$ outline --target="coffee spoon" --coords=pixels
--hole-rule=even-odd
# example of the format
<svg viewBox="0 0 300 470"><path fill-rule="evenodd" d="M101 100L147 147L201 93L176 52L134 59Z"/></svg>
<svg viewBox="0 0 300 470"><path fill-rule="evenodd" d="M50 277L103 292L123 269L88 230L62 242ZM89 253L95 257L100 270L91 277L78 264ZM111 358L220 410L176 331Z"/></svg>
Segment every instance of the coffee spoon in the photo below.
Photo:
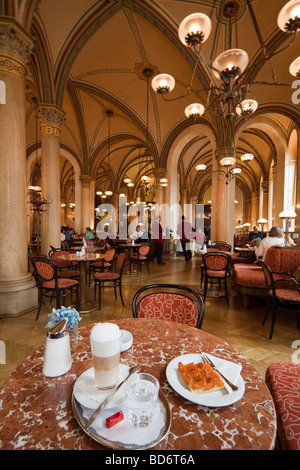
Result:
<svg viewBox="0 0 300 470"><path fill-rule="evenodd" d="M118 391L121 387L128 379L132 374L140 371L140 367L136 366L134 366L129 369L127 377L114 389L98 407L93 413L84 426L85 431L86 430L91 426L98 415L101 411L106 405L109 401Z"/></svg>

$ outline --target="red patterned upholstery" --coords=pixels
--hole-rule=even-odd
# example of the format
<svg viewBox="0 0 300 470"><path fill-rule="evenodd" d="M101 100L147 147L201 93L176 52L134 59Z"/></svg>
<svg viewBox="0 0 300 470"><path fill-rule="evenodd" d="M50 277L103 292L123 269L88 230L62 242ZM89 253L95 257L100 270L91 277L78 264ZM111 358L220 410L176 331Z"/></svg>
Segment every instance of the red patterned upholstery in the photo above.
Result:
<svg viewBox="0 0 300 470"><path fill-rule="evenodd" d="M276 248L272 247L267 250L265 262L274 273L283 272L293 274L300 265L300 250L287 247ZM264 275L262 271L262 268L255 265L249 265L241 263L243 264L234 264L233 268L234 278L237 285L241 287L260 289L263 291L266 289L266 284ZM279 275L274 274L275 281ZM250 289L248 293L252 293Z"/></svg>
<svg viewBox="0 0 300 470"><path fill-rule="evenodd" d="M133 318L160 319L181 323L201 329L204 315L204 303L199 294L189 287L171 284L153 284L145 286L138 290L134 296L132 303Z"/></svg>
<svg viewBox="0 0 300 470"><path fill-rule="evenodd" d="M66 251L62 251L54 251L51 255L52 262L59 268L63 268L67 267L71 264L70 261L61 259L60 256L63 254L68 254L68 252Z"/></svg>
<svg viewBox="0 0 300 470"><path fill-rule="evenodd" d="M72 287L73 286L75 287L78 283L78 281L70 279L64 278L60 279L57 279L57 285L59 289L63 289ZM45 281L43 284L43 287L49 289L55 289L55 279L49 281Z"/></svg>
<svg viewBox="0 0 300 470"><path fill-rule="evenodd" d="M80 271L78 270L65 270L57 273L58 278L70 278L79 277L80 275Z"/></svg>
<svg viewBox="0 0 300 470"><path fill-rule="evenodd" d="M300 450L300 364L288 363L275 363L267 368L265 380L267 385L273 398L276 410L277 417L278 437L279 443L282 450Z"/></svg>
<svg viewBox="0 0 300 470"><path fill-rule="evenodd" d="M143 245L139 247L138 252L131 255L130 258L130 273L131 271L131 263L133 262L137 263L138 267L137 273L138 275L141 271L141 266L144 264L148 265L147 266L148 274L150 274L148 262L148 256L150 251L150 247L147 245Z"/></svg>
<svg viewBox="0 0 300 470"><path fill-rule="evenodd" d="M128 255L128 252L121 252L118 256L116 261L115 272L102 272L94 273L94 295L96 298L96 288L98 284L99 290L99 311L101 308L101 292L102 288L107 284L105 283L111 283L106 287L113 287L115 292L115 299L116 297L116 290L117 284L119 287L119 291L122 304L124 307L124 303L122 293L122 288L121 284L123 268Z"/></svg>
<svg viewBox="0 0 300 470"><path fill-rule="evenodd" d="M36 269L37 269L39 274L43 279L48 280L53 279L55 272L54 273L54 268L49 264L42 261L37 261L36 264Z"/></svg>
<svg viewBox="0 0 300 470"><path fill-rule="evenodd" d="M108 272L99 272L101 273L96 273L94 274L94 278L97 280L112 280L119 279L120 275L118 273Z"/></svg>
<svg viewBox="0 0 300 470"><path fill-rule="evenodd" d="M198 312L195 303L189 298L180 294L164 293L154 293L156 294L151 294L142 299L138 305L138 316L141 318L148 318L163 319L169 321L184 323L191 326L195 326L198 316Z"/></svg>
<svg viewBox="0 0 300 470"><path fill-rule="evenodd" d="M58 268L49 259L41 257L36 257L31 259L34 269L34 274L40 288L39 305L36 317L36 321L38 319L43 303L43 296L48 297L56 299L56 308L60 309L60 299L72 294L74 292L76 292L76 308L79 309L79 283L77 280L68 278L58 277Z"/></svg>
<svg viewBox="0 0 300 470"><path fill-rule="evenodd" d="M204 285L204 301L205 301L207 293L209 277L210 278L218 279L220 287L221 281L225 282L224 283L226 300L229 305L229 301L227 289L227 279L230 273L229 274L230 255L224 252L210 252L203 255L203 263Z"/></svg>

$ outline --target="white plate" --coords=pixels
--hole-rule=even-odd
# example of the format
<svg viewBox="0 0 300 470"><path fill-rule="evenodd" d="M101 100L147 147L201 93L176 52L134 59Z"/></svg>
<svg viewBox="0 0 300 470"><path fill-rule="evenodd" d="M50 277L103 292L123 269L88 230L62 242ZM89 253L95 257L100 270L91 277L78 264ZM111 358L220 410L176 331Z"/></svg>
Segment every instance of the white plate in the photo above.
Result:
<svg viewBox="0 0 300 470"><path fill-rule="evenodd" d="M240 374L241 366L215 357L205 353L205 354L211 358L220 371L238 386L238 390L228 393L225 389L213 392L201 394L196 394L189 391L182 378L178 370L178 363L182 362L183 364L203 362L201 358L201 354L189 354L177 357L170 362L167 367L166 372L167 379L170 385L178 394L194 403L210 407L221 407L230 405L236 402L243 396L245 389L244 381Z"/></svg>
<svg viewBox="0 0 300 470"><path fill-rule="evenodd" d="M92 367L79 376L76 381L74 385L73 392L76 399L80 404L88 408L95 409L100 405L112 390L101 391L96 387L94 375L94 368ZM125 379L127 375L129 367L124 364L120 364L119 367L118 383ZM123 403L126 397L124 393L122 395L122 386L119 394L118 392L114 398L115 407L122 403Z"/></svg>
<svg viewBox="0 0 300 470"><path fill-rule="evenodd" d="M130 348L132 344L133 340L133 337L131 333L125 330L121 330L122 334L121 339L121 352L123 352Z"/></svg>

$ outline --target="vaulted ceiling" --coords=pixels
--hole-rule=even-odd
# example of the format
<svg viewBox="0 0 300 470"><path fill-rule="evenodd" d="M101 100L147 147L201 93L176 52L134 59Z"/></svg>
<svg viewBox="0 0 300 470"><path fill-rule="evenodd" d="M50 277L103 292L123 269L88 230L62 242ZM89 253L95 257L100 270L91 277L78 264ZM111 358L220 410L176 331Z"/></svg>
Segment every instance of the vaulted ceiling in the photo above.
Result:
<svg viewBox="0 0 300 470"><path fill-rule="evenodd" d="M28 29L35 40L35 53L31 61L27 84L27 148L33 149L35 138L35 104L31 98L35 96L40 103L53 103L65 110L66 118L61 135L61 146L76 159L83 174L88 174L96 180L96 190L110 187L115 191L123 192L122 181L126 176L134 180L142 171L152 176L154 168L168 168L170 148L185 134L186 142L179 149L177 169L180 176L180 183L201 199L204 189L210 185L213 153L216 147L222 146L225 129L224 116L211 110L196 124L188 120L184 114L185 107L193 101L207 102L208 91L203 89L211 83L209 68L201 62L196 63L193 51L178 40L178 25L186 15L199 11L211 16L214 29L221 0L48 0L32 1L20 0L9 13ZM235 123L237 156L250 152L255 155L255 159L237 178L237 185L246 198L259 189L260 178L267 179L271 161L276 161L280 144L300 122L299 105L291 103L292 82L296 79L289 74L289 64L299 55L300 41L299 36L290 47L265 63L261 63L261 48L244 0L239 0L239 14L237 19L239 47L247 51L251 63L256 64L250 77L252 81L271 82L276 71L276 80L289 86L252 85L251 94L259 103L258 111L247 121L239 120ZM286 0L252 0L251 4L256 16L262 38L268 50L280 49L286 42L287 35L277 27L277 17ZM170 73L176 80L175 90L164 99L150 88L142 71L150 67L154 73ZM218 53L222 52L228 38L228 22L223 22L220 31ZM201 56L209 62L213 41L213 33L201 48ZM111 119L110 160L108 162L108 119L106 113L108 109L114 111ZM63 160L61 169L65 176L62 180L66 185L71 174L70 167ZM194 169L198 163L205 163L208 169L201 174ZM148 144L151 150L151 158L143 155ZM190 88L194 91L191 95L186 95Z"/></svg>

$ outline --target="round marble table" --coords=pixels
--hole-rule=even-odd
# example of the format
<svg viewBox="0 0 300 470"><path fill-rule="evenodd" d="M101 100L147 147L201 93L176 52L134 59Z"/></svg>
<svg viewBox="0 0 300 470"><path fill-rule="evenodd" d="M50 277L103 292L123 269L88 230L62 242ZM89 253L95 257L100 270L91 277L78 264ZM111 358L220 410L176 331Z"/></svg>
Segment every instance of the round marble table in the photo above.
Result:
<svg viewBox="0 0 300 470"><path fill-rule="evenodd" d="M101 260L105 258L105 254L103 254L92 252L88 252L83 256L78 255L74 253L64 252L58 257L64 260L74 262L78 262L80 267L80 307L79 309L80 313L89 313L97 308L95 302L88 302L86 299L86 287L87 279L89 268L89 261L97 261Z"/></svg>
<svg viewBox="0 0 300 470"><path fill-rule="evenodd" d="M202 450L243 449L264 450L273 449L275 445L276 429L276 418L275 409L270 393L263 379L248 361L229 345L218 338L201 330L181 324L165 321L128 318L113 320L122 329L130 331L133 336L133 344L130 349L121 354L121 362L127 365L140 365L142 370L156 376L160 383L162 391L170 404L172 419L170 432L153 450ZM105 449L102 445L90 438L79 426L73 414L71 403L72 391L76 379L92 365L89 336L92 325L79 328L79 338L77 352L73 354L73 362L70 371L63 376L55 378L46 378L42 373L44 347L41 347L16 368L0 390L0 448L4 450L13 449L31 450L36 449L52 450L61 449ZM242 364L242 374L245 384L245 393L241 399L229 407L210 408L192 403L178 395L169 384L166 378L166 367L173 358L189 353L199 353L203 349L208 353Z"/></svg>

